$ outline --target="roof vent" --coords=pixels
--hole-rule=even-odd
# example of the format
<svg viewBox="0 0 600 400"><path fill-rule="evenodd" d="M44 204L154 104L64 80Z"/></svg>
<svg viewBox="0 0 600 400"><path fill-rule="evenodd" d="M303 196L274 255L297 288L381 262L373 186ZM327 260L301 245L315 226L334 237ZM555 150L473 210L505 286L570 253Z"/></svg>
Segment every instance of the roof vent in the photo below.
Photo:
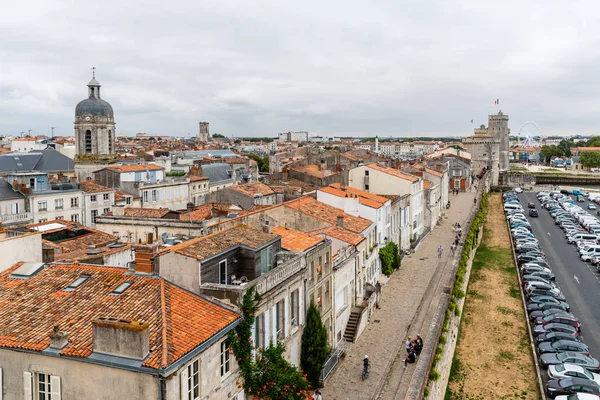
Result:
<svg viewBox="0 0 600 400"><path fill-rule="evenodd" d="M100 254L104 252L104 250L98 249L91 249L86 252L87 255L95 255Z"/></svg>
<svg viewBox="0 0 600 400"><path fill-rule="evenodd" d="M75 290L76 289L88 279L91 277L87 275L82 275L72 283L64 289L62 290L65 292L71 292Z"/></svg>
<svg viewBox="0 0 600 400"><path fill-rule="evenodd" d="M14 270L9 277L17 279L27 279L35 275L40 271L48 265L44 263L34 262L24 262L21 266Z"/></svg>
<svg viewBox="0 0 600 400"><path fill-rule="evenodd" d="M109 294L114 295L119 295L121 294L133 284L134 283L130 281L126 281L120 285Z"/></svg>

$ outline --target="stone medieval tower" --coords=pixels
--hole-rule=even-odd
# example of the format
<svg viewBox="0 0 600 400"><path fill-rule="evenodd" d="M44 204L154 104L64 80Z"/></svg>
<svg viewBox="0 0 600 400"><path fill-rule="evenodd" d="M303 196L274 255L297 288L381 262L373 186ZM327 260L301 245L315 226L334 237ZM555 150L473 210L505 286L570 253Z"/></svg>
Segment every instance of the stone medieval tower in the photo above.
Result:
<svg viewBox="0 0 600 400"><path fill-rule="evenodd" d="M199 140L203 142L208 142L210 137L209 130L209 122L200 122L199 125Z"/></svg>
<svg viewBox="0 0 600 400"><path fill-rule="evenodd" d="M75 112L75 120L74 124L76 144L76 156L79 157L89 155L110 155L115 153L115 126L113 110L110 104L100 98L100 85L96 79L94 74L93 78L88 84L88 98L78 103Z"/></svg>
<svg viewBox="0 0 600 400"><path fill-rule="evenodd" d="M500 110L497 115L488 115L488 134L496 137L499 141L499 170L509 170L509 140L510 132L508 126L509 116L502 113Z"/></svg>

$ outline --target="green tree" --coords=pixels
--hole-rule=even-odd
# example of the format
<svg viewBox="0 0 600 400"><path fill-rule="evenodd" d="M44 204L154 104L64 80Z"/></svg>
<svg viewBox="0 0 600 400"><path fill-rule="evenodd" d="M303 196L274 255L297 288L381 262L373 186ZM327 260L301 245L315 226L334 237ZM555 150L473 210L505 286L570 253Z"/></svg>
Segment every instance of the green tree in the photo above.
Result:
<svg viewBox="0 0 600 400"><path fill-rule="evenodd" d="M254 324L257 308L262 299L255 287L251 287L244 294L240 308L243 316L242 320L228 335L228 343L239 364L242 383L238 383L238 387L243 387L246 392L263 400L302 400L308 398L310 387L306 376L284 358L285 346L281 343L272 344L264 349L254 346L252 338L252 325Z"/></svg>
<svg viewBox="0 0 600 400"><path fill-rule="evenodd" d="M586 167L589 168L596 168L600 167L600 152L586 151L587 152L582 152L580 156L580 163Z"/></svg>
<svg viewBox="0 0 600 400"><path fill-rule="evenodd" d="M212 138L225 138L225 136L221 134L215 133L212 136Z"/></svg>
<svg viewBox="0 0 600 400"><path fill-rule="evenodd" d="M301 365L302 369L307 376L309 382L314 388L318 387L321 373L330 351L327 339L327 329L322 321L320 312L315 304L312 301L307 313L306 321L302 336L301 361Z"/></svg>
<svg viewBox="0 0 600 400"><path fill-rule="evenodd" d="M589 139L586 143L586 147L600 147L600 136L593 136L593 137Z"/></svg>
<svg viewBox="0 0 600 400"><path fill-rule="evenodd" d="M381 262L382 272L388 277L392 274L395 269L399 268L401 262L399 252L398 246L393 242L389 242L379 250L379 257Z"/></svg>
<svg viewBox="0 0 600 400"><path fill-rule="evenodd" d="M540 151L540 155L545 163L549 163L553 157L560 157L564 156L564 149L559 146L555 145L544 145L546 146L542 146Z"/></svg>
<svg viewBox="0 0 600 400"><path fill-rule="evenodd" d="M262 157L256 154L251 153L246 155L248 156L248 157L256 161L260 172L269 172L269 157L267 156Z"/></svg>

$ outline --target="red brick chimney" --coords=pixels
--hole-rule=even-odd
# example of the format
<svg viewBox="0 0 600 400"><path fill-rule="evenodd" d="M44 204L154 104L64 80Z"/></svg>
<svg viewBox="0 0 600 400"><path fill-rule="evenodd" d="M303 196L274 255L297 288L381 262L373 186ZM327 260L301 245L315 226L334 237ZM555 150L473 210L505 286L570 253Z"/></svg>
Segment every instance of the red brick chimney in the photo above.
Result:
<svg viewBox="0 0 600 400"><path fill-rule="evenodd" d="M134 246L134 258L135 272L138 273L150 274L154 273L154 248L151 246Z"/></svg>

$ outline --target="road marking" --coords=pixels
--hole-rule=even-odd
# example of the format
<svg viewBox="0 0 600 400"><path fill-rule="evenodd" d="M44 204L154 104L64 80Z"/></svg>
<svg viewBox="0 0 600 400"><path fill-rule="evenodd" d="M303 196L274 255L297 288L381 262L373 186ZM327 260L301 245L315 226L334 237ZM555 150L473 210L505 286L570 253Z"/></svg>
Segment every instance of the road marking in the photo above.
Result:
<svg viewBox="0 0 600 400"><path fill-rule="evenodd" d="M579 278L575 275L574 276L575 282L576 280L579 285L580 283Z"/></svg>

